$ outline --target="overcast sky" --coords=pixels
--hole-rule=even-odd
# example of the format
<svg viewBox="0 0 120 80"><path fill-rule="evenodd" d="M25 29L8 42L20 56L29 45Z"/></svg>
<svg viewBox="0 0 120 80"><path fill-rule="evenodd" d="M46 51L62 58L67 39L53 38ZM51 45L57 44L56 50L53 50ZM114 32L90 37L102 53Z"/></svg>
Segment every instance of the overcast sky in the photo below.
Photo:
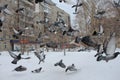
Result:
<svg viewBox="0 0 120 80"><path fill-rule="evenodd" d="M65 11L70 14L72 24L74 19L75 14L72 13L76 10L73 8L71 8L72 4L67 4L63 2L61 3L60 4L59 0L51 0L56 3L56 7L57 6ZM73 4L74 4L74 3L73 2Z"/></svg>

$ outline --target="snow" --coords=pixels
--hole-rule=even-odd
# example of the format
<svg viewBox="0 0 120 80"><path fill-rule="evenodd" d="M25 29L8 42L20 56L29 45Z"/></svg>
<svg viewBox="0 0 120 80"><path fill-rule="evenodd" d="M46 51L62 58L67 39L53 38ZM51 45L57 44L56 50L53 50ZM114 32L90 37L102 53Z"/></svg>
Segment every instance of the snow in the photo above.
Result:
<svg viewBox="0 0 120 80"><path fill-rule="evenodd" d="M92 51L74 52L66 52L66 56L64 56L64 52L45 52L46 56L45 62L40 64L38 64L39 60L38 59L31 51L29 55L26 54L21 56L29 56L32 58L28 60L21 60L15 65L16 64L11 64L12 59L13 60L10 56L7 51L0 52L2 53L0 56L0 80L120 80L120 75L119 77L120 71L120 56L119 56L115 59L108 62L103 61L97 62L95 57L94 56L96 53L96 51L90 50ZM75 66L78 70L79 71L74 71L70 72L70 71L67 72L66 73L64 68L60 68L59 66L54 66L55 63L61 60L62 59L63 59L63 63L67 66L71 65L73 62L75 65ZM12 70L15 70L13 69L19 66L20 65L27 67L27 70L22 72L18 72ZM43 68L41 72L39 73L31 73L31 71L36 69L38 68L41 67ZM120 51L120 49L117 49L117 51ZM16 53L17 55L17 52Z"/></svg>

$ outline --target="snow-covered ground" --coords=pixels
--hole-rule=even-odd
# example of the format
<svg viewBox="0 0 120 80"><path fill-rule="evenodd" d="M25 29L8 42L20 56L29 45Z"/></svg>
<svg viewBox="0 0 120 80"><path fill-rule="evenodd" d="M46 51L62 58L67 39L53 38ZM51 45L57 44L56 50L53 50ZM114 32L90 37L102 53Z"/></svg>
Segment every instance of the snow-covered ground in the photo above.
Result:
<svg viewBox="0 0 120 80"><path fill-rule="evenodd" d="M20 60L17 65L11 64L11 62L13 59L9 56L8 52L5 51L0 53L2 53L2 55L0 55L0 80L120 80L120 55L115 59L108 62L107 63L104 61L97 62L95 57L94 56L96 53L96 51L92 51L88 52L89 51L83 52L67 52L65 53L68 55L64 56L64 52L45 52L46 56L46 58L45 63L38 64L39 61L37 57L32 52L28 55L29 56L32 58L28 60ZM61 60L62 58L66 66L67 66L71 65L73 62L78 70L78 71L73 72L67 71L69 72L65 72L65 69L61 68L58 66L55 67L54 64L59 61ZM27 67L27 70L22 72L19 72L13 71L14 69L15 68L19 66L19 65L23 65L23 66ZM33 70L38 68L41 67L43 68L41 72L39 73L31 73L32 69ZM26 55L26 54L22 56L28 56ZM120 51L119 49L116 51Z"/></svg>

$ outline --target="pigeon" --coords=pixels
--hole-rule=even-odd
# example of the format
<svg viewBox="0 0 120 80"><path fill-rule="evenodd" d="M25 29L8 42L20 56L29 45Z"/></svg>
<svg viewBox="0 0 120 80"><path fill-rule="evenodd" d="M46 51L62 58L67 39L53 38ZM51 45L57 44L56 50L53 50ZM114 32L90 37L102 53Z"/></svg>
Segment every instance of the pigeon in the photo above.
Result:
<svg viewBox="0 0 120 80"><path fill-rule="evenodd" d="M74 32L78 31L76 32L80 32L77 30L75 30L71 27L68 28L70 29L63 31L62 35L68 34L66 35L71 36Z"/></svg>
<svg viewBox="0 0 120 80"><path fill-rule="evenodd" d="M115 52L116 46L116 44L115 33L111 33L113 34L111 35L109 40L106 46L106 50L105 48L106 52L105 50L105 56L101 55L97 57L97 61L99 61L103 60L107 62L110 60L115 59L120 53L120 52Z"/></svg>
<svg viewBox="0 0 120 80"><path fill-rule="evenodd" d="M30 72L35 73L40 73L42 69L42 67L39 68L32 71Z"/></svg>
<svg viewBox="0 0 120 80"><path fill-rule="evenodd" d="M75 6L75 13L73 14L77 14L78 12L77 11L78 7L79 7L83 5L83 3L79 3L79 0L77 0L77 4L72 6L73 9Z"/></svg>
<svg viewBox="0 0 120 80"><path fill-rule="evenodd" d="M13 37L17 39L18 39L21 34L22 36L22 32L23 34L24 30L19 30L17 31L14 27L13 30L14 32Z"/></svg>
<svg viewBox="0 0 120 80"><path fill-rule="evenodd" d="M12 71L22 72L20 71L26 71L27 69L27 68L21 65L17 67Z"/></svg>
<svg viewBox="0 0 120 80"><path fill-rule="evenodd" d="M98 47L97 54L93 57L101 56L99 55L103 54L104 50L103 52L103 45L101 44L100 43Z"/></svg>
<svg viewBox="0 0 120 80"><path fill-rule="evenodd" d="M20 8L15 11L16 13L21 12L25 11L24 10L24 8Z"/></svg>
<svg viewBox="0 0 120 80"><path fill-rule="evenodd" d="M115 7L120 7L120 0L118 2L114 1L113 0Z"/></svg>
<svg viewBox="0 0 120 80"><path fill-rule="evenodd" d="M66 2L66 0L59 0L60 4L62 2Z"/></svg>
<svg viewBox="0 0 120 80"><path fill-rule="evenodd" d="M107 43L108 45L108 40L106 38L103 43L104 44L99 44L98 47L97 54L93 57L96 57L102 55L104 53L106 53Z"/></svg>
<svg viewBox="0 0 120 80"><path fill-rule="evenodd" d="M63 62L63 60L60 60L60 61L54 64L54 66L60 66L62 68L66 68L66 66Z"/></svg>
<svg viewBox="0 0 120 80"><path fill-rule="evenodd" d="M1 17L0 20L0 32L2 32L2 28L4 20L5 20L4 17Z"/></svg>
<svg viewBox="0 0 120 80"><path fill-rule="evenodd" d="M8 4L3 5L5 6L0 7L0 13L4 12L2 13L9 15L13 15L11 11L9 10L8 9Z"/></svg>
<svg viewBox="0 0 120 80"><path fill-rule="evenodd" d="M73 64L69 66L68 66L65 71L66 73L69 69L69 71L77 71L77 69L76 69L74 64Z"/></svg>
<svg viewBox="0 0 120 80"><path fill-rule="evenodd" d="M26 58L21 57L21 53L20 53L17 55L12 52L13 51L8 51L10 56L15 59L10 63L15 64L17 64L18 61L22 59L30 59L30 57L26 57Z"/></svg>
<svg viewBox="0 0 120 80"><path fill-rule="evenodd" d="M37 58L39 59L39 63L38 63L39 65L42 61L43 63L46 57L46 55L42 52L44 51L37 52L35 51L34 53Z"/></svg>
<svg viewBox="0 0 120 80"><path fill-rule="evenodd" d="M43 2L45 0L35 0L35 3Z"/></svg>
<svg viewBox="0 0 120 80"><path fill-rule="evenodd" d="M98 49L98 47L99 45L92 40L90 36L83 36L85 37L81 37L81 42L87 45L88 46L92 47L96 49Z"/></svg>
<svg viewBox="0 0 120 80"><path fill-rule="evenodd" d="M98 10L96 15L101 15L105 14L105 11L103 10L100 11Z"/></svg>
<svg viewBox="0 0 120 80"><path fill-rule="evenodd" d="M0 13L9 6L7 5L9 4L5 4L5 5L0 7Z"/></svg>
<svg viewBox="0 0 120 80"><path fill-rule="evenodd" d="M79 43L81 40L81 38L77 36L76 35L75 42L75 43Z"/></svg>
<svg viewBox="0 0 120 80"><path fill-rule="evenodd" d="M104 33L103 26L101 24L99 27L99 32L95 31L94 31L92 35L95 36L99 36L103 34Z"/></svg>

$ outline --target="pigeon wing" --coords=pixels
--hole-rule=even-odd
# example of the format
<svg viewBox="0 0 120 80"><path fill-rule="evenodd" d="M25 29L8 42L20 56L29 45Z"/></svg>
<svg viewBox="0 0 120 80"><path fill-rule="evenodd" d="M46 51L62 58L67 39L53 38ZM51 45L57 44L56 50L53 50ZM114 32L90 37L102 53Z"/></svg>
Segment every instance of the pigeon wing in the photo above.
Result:
<svg viewBox="0 0 120 80"><path fill-rule="evenodd" d="M19 33L14 27L13 30L15 34L19 34Z"/></svg>
<svg viewBox="0 0 120 80"><path fill-rule="evenodd" d="M114 32L110 37L110 41L109 39L106 49L106 55L110 55L114 54L116 47L115 34Z"/></svg>
<svg viewBox="0 0 120 80"><path fill-rule="evenodd" d="M102 34L103 32L103 26L101 24L99 27L99 33Z"/></svg>
<svg viewBox="0 0 120 80"><path fill-rule="evenodd" d="M13 58L16 58L18 56L11 51L8 51L10 56Z"/></svg>
<svg viewBox="0 0 120 80"><path fill-rule="evenodd" d="M35 56L40 60L41 59L40 54L41 53L35 52L34 51Z"/></svg>

